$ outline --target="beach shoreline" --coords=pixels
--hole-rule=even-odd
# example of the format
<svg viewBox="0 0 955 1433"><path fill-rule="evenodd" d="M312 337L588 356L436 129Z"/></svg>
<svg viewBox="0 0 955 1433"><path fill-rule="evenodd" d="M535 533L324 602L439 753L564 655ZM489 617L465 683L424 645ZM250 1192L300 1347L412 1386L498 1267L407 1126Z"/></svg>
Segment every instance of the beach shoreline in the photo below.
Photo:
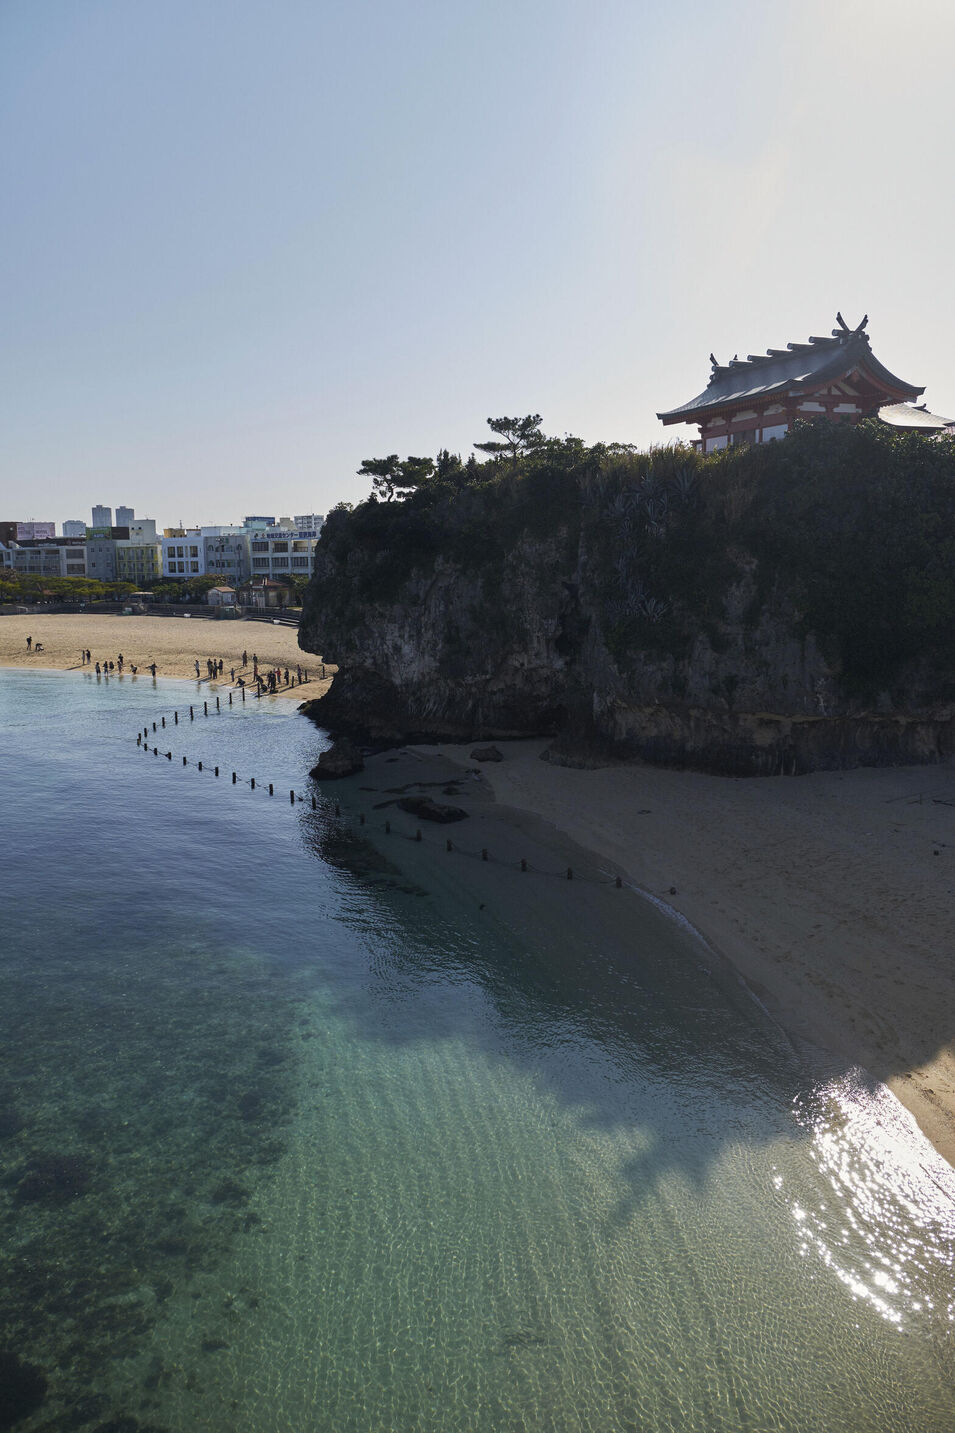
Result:
<svg viewBox="0 0 955 1433"><path fill-rule="evenodd" d="M498 803L541 818L577 845L614 865L636 889L697 934L715 961L726 964L794 1044L847 1071L861 1068L891 1089L941 1156L955 1166L955 975L949 955L955 874L955 770L949 767L903 767L815 773L799 777L730 778L638 765L579 770L540 761L545 741L497 742L505 759L479 765ZM413 747L475 769L468 744Z"/></svg>
<svg viewBox="0 0 955 1433"><path fill-rule="evenodd" d="M263 677L273 668L288 669L295 682L280 686L275 695L300 701L319 697L327 691L337 667L323 665L321 658L298 648L298 628L252 620L216 621L200 617L63 613L37 613L0 616L0 666L38 670L95 671L95 662L114 661L122 651L127 676L135 664L139 675L151 676L150 665L155 661L158 677L196 680L195 662L199 662L199 681L211 689L232 687L231 671L251 686L253 653L257 656ZM225 667L221 676L210 678L206 664L209 659L221 659ZM81 664L81 651L91 650L90 667ZM307 680L299 684L295 669L300 666ZM243 650L250 660L242 665Z"/></svg>

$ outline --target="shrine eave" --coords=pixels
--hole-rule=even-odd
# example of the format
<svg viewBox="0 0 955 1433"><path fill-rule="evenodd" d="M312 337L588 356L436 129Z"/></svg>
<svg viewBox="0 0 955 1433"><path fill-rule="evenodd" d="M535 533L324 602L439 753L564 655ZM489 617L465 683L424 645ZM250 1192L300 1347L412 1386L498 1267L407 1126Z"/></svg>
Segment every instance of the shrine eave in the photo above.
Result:
<svg viewBox="0 0 955 1433"><path fill-rule="evenodd" d="M764 402L785 396L799 398L832 382L856 374L865 379L875 392L865 394L865 401L871 404L873 411L887 401L911 400L921 395L925 388L909 384L889 371L873 354L864 328L866 320L856 329L850 331L839 317L840 328L833 330L831 338L814 337L804 344L790 343L785 350L771 349L764 355L748 355L745 360L735 359L725 366L714 362L710 381L705 390L688 402L656 415L665 425L683 422L692 423L726 408Z"/></svg>

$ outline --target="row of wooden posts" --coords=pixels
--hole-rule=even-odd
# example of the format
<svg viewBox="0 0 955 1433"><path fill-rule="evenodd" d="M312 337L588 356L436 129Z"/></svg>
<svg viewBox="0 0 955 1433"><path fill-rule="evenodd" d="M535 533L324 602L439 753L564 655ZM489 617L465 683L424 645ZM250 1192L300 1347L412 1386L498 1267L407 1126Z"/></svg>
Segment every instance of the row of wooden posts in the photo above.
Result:
<svg viewBox="0 0 955 1433"><path fill-rule="evenodd" d="M445 848L447 853L457 853L479 858L484 862L495 860L486 848L472 851L454 843L446 837ZM170 763L174 757L172 751L160 752L158 746L149 747L149 726L137 733L136 743L148 754L151 750L154 756L164 756ZM536 874L561 875L564 872L546 872L530 866L526 858L521 858L519 864L520 872L532 871ZM619 890L622 886L622 878L618 875L612 881L577 876L593 884L612 884ZM290 787L289 794L291 807L307 799ZM162 715L158 723L151 722L154 735L167 726L166 717ZM420 826L411 838L400 832L394 833L419 843L424 840ZM383 829L386 835L392 834L391 820L386 818ZM342 815L340 803L334 802L334 816L339 819ZM317 797L312 793L310 803L312 811L318 810ZM568 866L565 874L568 881L575 879L573 868ZM364 827L366 823L365 813L358 813L359 826ZM209 703L207 699L203 703L203 715L209 717ZM231 773L231 784L238 784L238 774L234 769ZM189 720L195 720L195 707L189 705ZM256 778L247 778L251 790L256 790ZM211 768L216 778L220 777L220 767L216 764ZM172 713L173 725L179 725L178 710ZM270 782L267 786L269 797L274 795L274 783ZM203 760L195 762L198 772L205 770ZM215 698L216 711L221 712L220 697ZM182 766L187 767L190 763L186 756L182 756ZM232 694L230 690L227 703L232 706ZM245 700L244 688L241 699Z"/></svg>

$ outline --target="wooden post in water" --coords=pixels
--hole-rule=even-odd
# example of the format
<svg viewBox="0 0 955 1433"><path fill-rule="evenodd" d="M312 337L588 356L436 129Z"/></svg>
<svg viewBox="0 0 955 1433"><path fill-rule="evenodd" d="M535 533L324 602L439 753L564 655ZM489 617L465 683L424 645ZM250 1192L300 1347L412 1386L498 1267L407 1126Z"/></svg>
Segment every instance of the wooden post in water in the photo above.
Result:
<svg viewBox="0 0 955 1433"><path fill-rule="evenodd" d="M190 705L189 710L190 720L194 720L194 712L193 707L194 706Z"/></svg>
<svg viewBox="0 0 955 1433"><path fill-rule="evenodd" d="M216 698L216 707L217 711L221 710L220 705L220 699L218 695Z"/></svg>
<svg viewBox="0 0 955 1433"><path fill-rule="evenodd" d="M204 713L207 717L208 713L208 701L204 701Z"/></svg>
<svg viewBox="0 0 955 1433"><path fill-rule="evenodd" d="M219 767L215 765L214 772L215 775L218 779L219 773Z"/></svg>
<svg viewBox="0 0 955 1433"><path fill-rule="evenodd" d="M256 789L255 788L255 779L254 777L250 779L250 785L252 790Z"/></svg>
<svg viewBox="0 0 955 1433"><path fill-rule="evenodd" d="M183 755L182 762L184 768L187 764L187 758Z"/></svg>
<svg viewBox="0 0 955 1433"><path fill-rule="evenodd" d="M197 763L198 770L201 772L203 768L202 760Z"/></svg>
<svg viewBox="0 0 955 1433"><path fill-rule="evenodd" d="M294 789L290 789L290 801L293 806L295 802L295 793Z"/></svg>
<svg viewBox="0 0 955 1433"><path fill-rule="evenodd" d="M174 712L174 724L178 725L178 711Z"/></svg>
<svg viewBox="0 0 955 1433"><path fill-rule="evenodd" d="M274 788L273 783L269 783L268 790L271 797L274 793Z"/></svg>
<svg viewBox="0 0 955 1433"><path fill-rule="evenodd" d="M237 774L234 770L232 773L232 784L236 784L237 780Z"/></svg>
<svg viewBox="0 0 955 1433"><path fill-rule="evenodd" d="M520 864L521 872L527 872L527 862L525 858L522 858Z"/></svg>

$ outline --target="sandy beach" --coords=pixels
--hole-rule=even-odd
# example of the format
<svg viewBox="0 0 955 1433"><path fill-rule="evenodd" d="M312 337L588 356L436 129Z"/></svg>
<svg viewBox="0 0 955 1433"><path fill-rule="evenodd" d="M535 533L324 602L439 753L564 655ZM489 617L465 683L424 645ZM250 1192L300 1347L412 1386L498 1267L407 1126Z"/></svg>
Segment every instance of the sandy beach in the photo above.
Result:
<svg viewBox="0 0 955 1433"><path fill-rule="evenodd" d="M90 649L93 661L114 660L122 651L127 670L134 664L142 671L155 661L159 677L195 678L195 661L199 662L201 680L207 680L206 659L220 659L224 662L223 683L230 686L230 669L250 681L252 654L256 654L263 672L275 667L294 669L300 663L309 679L305 686L282 686L277 693L300 701L323 694L337 668L328 667L323 681L321 658L300 651L296 628L257 621L175 617L68 614L0 616L0 665L32 668L81 669L81 649ZM26 637L33 637L33 650L27 650ZM248 654L249 665L242 667L243 650Z"/></svg>
<svg viewBox="0 0 955 1433"><path fill-rule="evenodd" d="M797 777L735 779L639 766L622 766L590 771L555 767L538 759L545 742L498 743L506 759L480 767L499 802L534 813L626 873L632 882L682 914L737 971L793 1040L823 1050L844 1068L862 1066L890 1087L940 1153L955 1164L955 964L952 959L955 882L955 770L936 767L869 769ZM470 746L446 745L441 753L470 767Z"/></svg>

